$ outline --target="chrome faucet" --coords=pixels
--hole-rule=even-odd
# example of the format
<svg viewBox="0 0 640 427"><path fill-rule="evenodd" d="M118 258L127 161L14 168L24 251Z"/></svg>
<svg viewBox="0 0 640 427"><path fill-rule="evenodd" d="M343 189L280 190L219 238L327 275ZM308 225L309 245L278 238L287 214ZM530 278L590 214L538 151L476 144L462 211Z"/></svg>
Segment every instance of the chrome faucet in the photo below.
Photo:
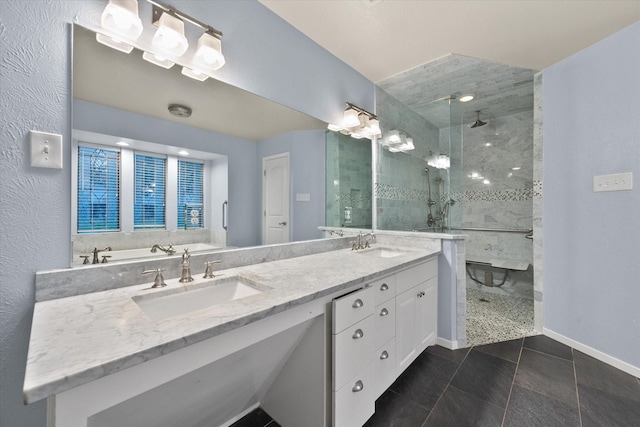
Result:
<svg viewBox="0 0 640 427"><path fill-rule="evenodd" d="M220 260L214 260L212 261L207 261L204 263L206 268L205 267L205 272L203 278L207 279L214 278L216 277L213 273L212 266L213 264L217 264L223 262Z"/></svg>
<svg viewBox="0 0 640 427"><path fill-rule="evenodd" d="M167 286L165 282L162 273L166 270L163 268L159 268L157 269L147 270L142 272L142 274L146 274L155 273L156 275L154 279L154 282L151 288L156 288L163 287Z"/></svg>
<svg viewBox="0 0 640 427"><path fill-rule="evenodd" d="M344 234L343 230L341 229L339 230L329 230L329 235L331 236L335 234L342 237Z"/></svg>
<svg viewBox="0 0 640 427"><path fill-rule="evenodd" d="M112 249L110 246L103 249L98 250L100 249L94 248L94 250L92 252L93 256L92 260L92 264L98 264L100 263L98 255L99 252L107 251L111 251ZM106 263L106 259L104 256L102 261Z"/></svg>
<svg viewBox="0 0 640 427"><path fill-rule="evenodd" d="M182 263L181 261L182 269L181 277L179 280L180 283L190 282L194 280L191 275L190 266L190 255L188 249L189 248L185 248L182 257Z"/></svg>
<svg viewBox="0 0 640 427"><path fill-rule="evenodd" d="M168 254L166 255L171 255L175 254L176 250L172 247L172 243L167 247L166 248L160 245L156 244L154 244L151 249L151 253L156 253L158 249L159 249L164 252Z"/></svg>
<svg viewBox="0 0 640 427"><path fill-rule="evenodd" d="M374 233L372 232L367 234L363 234L361 230L357 236L357 241L354 241L350 242L352 245L352 250L359 250L367 248L371 247L370 246L369 242L376 237Z"/></svg>

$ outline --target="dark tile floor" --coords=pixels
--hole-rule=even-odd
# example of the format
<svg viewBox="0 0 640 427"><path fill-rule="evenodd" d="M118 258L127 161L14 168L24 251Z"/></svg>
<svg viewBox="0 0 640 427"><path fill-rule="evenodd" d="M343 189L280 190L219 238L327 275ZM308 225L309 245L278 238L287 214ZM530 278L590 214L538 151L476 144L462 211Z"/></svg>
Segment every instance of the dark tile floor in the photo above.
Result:
<svg viewBox="0 0 640 427"><path fill-rule="evenodd" d="M366 422L365 427L459 427L474 426L519 427L640 427L640 380L550 338L540 335L453 351L436 346L427 349L376 402L376 414ZM279 427L276 423L260 408L236 423L231 427Z"/></svg>

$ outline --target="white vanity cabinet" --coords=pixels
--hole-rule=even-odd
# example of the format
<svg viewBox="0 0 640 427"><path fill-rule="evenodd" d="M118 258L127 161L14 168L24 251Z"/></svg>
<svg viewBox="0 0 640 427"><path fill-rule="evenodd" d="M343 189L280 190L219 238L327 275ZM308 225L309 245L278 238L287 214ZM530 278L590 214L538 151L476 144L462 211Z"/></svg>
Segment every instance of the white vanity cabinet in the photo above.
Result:
<svg viewBox="0 0 640 427"><path fill-rule="evenodd" d="M375 411L372 379L372 366L375 341L374 296L374 289L369 286L334 300L332 309L333 313L332 341L333 347L333 379L332 384L333 420L333 427L343 427L362 426Z"/></svg>
<svg viewBox="0 0 640 427"><path fill-rule="evenodd" d="M361 289L333 301L333 332L332 336L333 350L333 427L354 427L363 425L375 411L375 401L415 359L429 345L435 344L437 321L437 257L367 284Z"/></svg>
<svg viewBox="0 0 640 427"><path fill-rule="evenodd" d="M401 374L427 346L435 344L437 331L437 259L432 259L411 269L404 270L396 275L397 286L396 307L396 359L397 375Z"/></svg>

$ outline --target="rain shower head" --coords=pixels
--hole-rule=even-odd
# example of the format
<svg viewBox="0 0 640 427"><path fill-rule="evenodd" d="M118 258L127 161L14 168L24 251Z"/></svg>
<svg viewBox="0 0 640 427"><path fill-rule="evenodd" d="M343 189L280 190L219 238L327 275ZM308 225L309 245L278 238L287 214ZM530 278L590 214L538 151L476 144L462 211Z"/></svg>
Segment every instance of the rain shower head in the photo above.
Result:
<svg viewBox="0 0 640 427"><path fill-rule="evenodd" d="M480 127L486 125L487 123L480 120L479 116L480 110L476 110L477 116L477 120L469 127L473 128Z"/></svg>

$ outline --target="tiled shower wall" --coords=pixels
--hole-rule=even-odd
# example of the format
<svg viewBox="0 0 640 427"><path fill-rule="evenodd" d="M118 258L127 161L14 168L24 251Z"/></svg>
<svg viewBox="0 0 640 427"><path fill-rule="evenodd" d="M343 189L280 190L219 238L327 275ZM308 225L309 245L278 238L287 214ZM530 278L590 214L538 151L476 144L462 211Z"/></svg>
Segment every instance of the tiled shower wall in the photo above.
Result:
<svg viewBox="0 0 640 427"><path fill-rule="evenodd" d="M377 207L377 228L387 230L408 230L426 228L428 191L425 156L431 151L439 153L439 132L438 128L382 90L377 87L377 113L381 121L383 135L391 129L397 129L412 137L416 148L408 153L394 153L378 147L378 161L376 167L376 181L375 188ZM431 171L432 199L439 201L439 189L446 180L446 171L442 181L437 182L440 172L434 169Z"/></svg>
<svg viewBox="0 0 640 427"><path fill-rule="evenodd" d="M326 225L336 227L372 228L371 222L372 218L371 143L368 139L355 139L339 133L328 131L326 138L326 180ZM351 219L345 218L345 207L351 211Z"/></svg>
<svg viewBox="0 0 640 427"><path fill-rule="evenodd" d="M462 228L498 228L528 230L533 229L533 110L488 120L488 124L482 127L472 129L464 125L463 135L464 141L464 181L461 192L451 195L462 207ZM466 241L466 252L469 259L476 255L501 259L523 261L533 264L533 247L532 240L524 238L525 233L485 232L464 230L470 236ZM528 271L522 273L510 272L511 278L500 291L519 296L533 298L532 279L532 265ZM485 179L489 180L489 184L484 184L482 179L473 179L469 176L473 173L477 173ZM496 279L501 278L501 274L496 274ZM474 284L469 279L467 284Z"/></svg>

